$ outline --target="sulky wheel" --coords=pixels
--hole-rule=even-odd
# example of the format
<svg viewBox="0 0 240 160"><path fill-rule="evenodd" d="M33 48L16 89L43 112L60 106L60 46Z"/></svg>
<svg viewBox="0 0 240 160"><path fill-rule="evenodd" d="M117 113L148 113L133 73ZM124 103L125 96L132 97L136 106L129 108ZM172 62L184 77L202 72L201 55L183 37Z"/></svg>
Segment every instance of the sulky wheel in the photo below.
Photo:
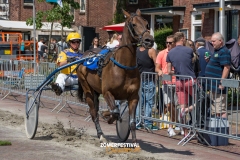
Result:
<svg viewBox="0 0 240 160"><path fill-rule="evenodd" d="M116 124L116 128L118 137L121 142L125 142L128 138L130 133L130 128L129 111L127 103L125 103L121 105L120 110L120 118L121 119L117 120Z"/></svg>
<svg viewBox="0 0 240 160"><path fill-rule="evenodd" d="M29 96L27 101L26 104L26 109L25 122L25 126L26 134L29 139L33 139L36 133L38 124L38 116L39 104L37 100L37 97L35 100L34 96Z"/></svg>

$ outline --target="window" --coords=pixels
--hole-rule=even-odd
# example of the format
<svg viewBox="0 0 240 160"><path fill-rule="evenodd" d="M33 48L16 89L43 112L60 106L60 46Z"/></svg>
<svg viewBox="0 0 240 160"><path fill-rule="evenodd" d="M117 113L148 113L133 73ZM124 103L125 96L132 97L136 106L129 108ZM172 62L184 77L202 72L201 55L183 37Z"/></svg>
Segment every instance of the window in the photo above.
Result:
<svg viewBox="0 0 240 160"><path fill-rule="evenodd" d="M33 0L24 0L24 3L33 3Z"/></svg>
<svg viewBox="0 0 240 160"><path fill-rule="evenodd" d="M233 38L234 39L238 39L239 29L238 30L239 22L239 17L238 10L227 10L229 11L225 11L225 36L224 34L225 40L226 42ZM216 11L215 14L216 14L215 19L215 32L218 32L219 30L219 11Z"/></svg>
<svg viewBox="0 0 240 160"><path fill-rule="evenodd" d="M0 4L8 4L9 3L8 0L0 0Z"/></svg>
<svg viewBox="0 0 240 160"><path fill-rule="evenodd" d="M33 6L33 0L24 0L24 6Z"/></svg>
<svg viewBox="0 0 240 160"><path fill-rule="evenodd" d="M8 0L0 0L0 18L5 19L9 19L9 4Z"/></svg>
<svg viewBox="0 0 240 160"><path fill-rule="evenodd" d="M70 13L68 14L73 15L73 22L75 22L75 16L74 12L75 12L74 8L70 6Z"/></svg>
<svg viewBox="0 0 240 160"><path fill-rule="evenodd" d="M180 32L184 33L185 38L188 39L188 29L179 29L179 33Z"/></svg>
<svg viewBox="0 0 240 160"><path fill-rule="evenodd" d="M196 11L198 12L192 12L191 19L191 40L195 41L198 38L202 36L201 25L202 27L202 12L200 11Z"/></svg>
<svg viewBox="0 0 240 160"><path fill-rule="evenodd" d="M81 13L85 13L85 8L86 0L80 0L80 4L79 2L80 6L80 11Z"/></svg>
<svg viewBox="0 0 240 160"><path fill-rule="evenodd" d="M128 0L129 2L129 4L138 4L138 0Z"/></svg>

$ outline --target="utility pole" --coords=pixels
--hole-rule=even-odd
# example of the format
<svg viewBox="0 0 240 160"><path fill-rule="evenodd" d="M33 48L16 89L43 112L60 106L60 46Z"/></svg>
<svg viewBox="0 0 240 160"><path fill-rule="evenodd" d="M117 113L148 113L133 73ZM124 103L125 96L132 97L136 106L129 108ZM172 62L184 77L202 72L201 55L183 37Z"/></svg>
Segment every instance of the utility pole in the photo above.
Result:
<svg viewBox="0 0 240 160"><path fill-rule="evenodd" d="M219 32L223 35L224 39L225 42L226 40L225 25L225 0L219 0L219 16L220 14L219 19Z"/></svg>
<svg viewBox="0 0 240 160"><path fill-rule="evenodd" d="M35 4L35 0L33 0L33 33L34 41L33 39L34 44L33 45L34 59L34 76L36 72L36 25L35 27L36 23L35 25L35 18L36 20L35 16L36 18Z"/></svg>

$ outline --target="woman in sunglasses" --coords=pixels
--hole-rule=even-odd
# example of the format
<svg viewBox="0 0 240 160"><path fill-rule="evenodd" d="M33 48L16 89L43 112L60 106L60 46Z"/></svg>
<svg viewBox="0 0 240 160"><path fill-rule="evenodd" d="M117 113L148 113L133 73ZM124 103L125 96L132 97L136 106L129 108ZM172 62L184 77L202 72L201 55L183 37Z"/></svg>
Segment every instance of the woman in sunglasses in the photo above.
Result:
<svg viewBox="0 0 240 160"><path fill-rule="evenodd" d="M92 42L92 44L89 48L89 50L93 49L94 48L101 48L101 46L99 44L99 39L96 37L95 37Z"/></svg>
<svg viewBox="0 0 240 160"><path fill-rule="evenodd" d="M63 50L65 51L61 51L58 56L57 63L59 67L75 61L76 59L81 58L83 54L79 51L79 47L81 42L81 37L79 33L75 32L68 34L66 41L68 43L68 47L70 48ZM78 84L78 79L75 68L77 67L77 64L76 64L62 70L61 69L61 73L57 76L56 82L51 84L53 90L56 94L57 95L61 95L65 88L65 86L69 86L73 85Z"/></svg>

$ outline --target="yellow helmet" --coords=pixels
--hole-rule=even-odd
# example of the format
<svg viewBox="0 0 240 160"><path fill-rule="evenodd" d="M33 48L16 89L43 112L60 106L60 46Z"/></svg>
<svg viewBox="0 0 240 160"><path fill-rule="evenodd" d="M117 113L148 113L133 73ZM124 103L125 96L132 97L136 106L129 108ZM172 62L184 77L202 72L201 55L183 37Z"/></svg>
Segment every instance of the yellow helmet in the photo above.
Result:
<svg viewBox="0 0 240 160"><path fill-rule="evenodd" d="M75 40L76 39L81 40L81 35L80 34L76 32L71 32L73 33L69 33L67 37L66 42L69 42L71 40Z"/></svg>

